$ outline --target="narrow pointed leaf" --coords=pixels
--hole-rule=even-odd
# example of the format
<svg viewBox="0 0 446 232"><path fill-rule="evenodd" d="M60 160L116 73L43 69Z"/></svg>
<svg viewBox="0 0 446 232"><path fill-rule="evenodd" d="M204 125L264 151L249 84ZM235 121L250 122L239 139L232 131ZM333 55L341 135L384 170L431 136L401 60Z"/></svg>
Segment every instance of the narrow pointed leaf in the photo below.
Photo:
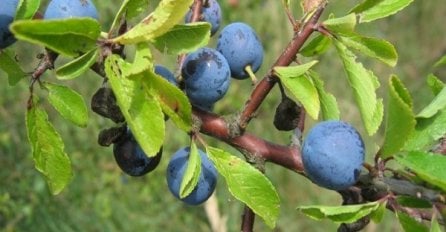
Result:
<svg viewBox="0 0 446 232"><path fill-rule="evenodd" d="M364 0L364 1L358 4L352 9L349 12L349 13L354 12L358 13L363 12L373 7L383 1L385 0Z"/></svg>
<svg viewBox="0 0 446 232"><path fill-rule="evenodd" d="M274 70L284 85L290 92L304 107L307 112L313 119L317 119L320 109L320 104L318 92L312 81L308 77L304 75L317 61L313 61L308 63L296 66L282 67L275 67Z"/></svg>
<svg viewBox="0 0 446 232"><path fill-rule="evenodd" d="M153 95L161 105L163 111L175 124L179 128L186 132L190 132L192 128L192 108L190 103L186 95L177 87L173 85L162 77L150 71L151 72L147 72L147 76L144 80L152 90Z"/></svg>
<svg viewBox="0 0 446 232"><path fill-rule="evenodd" d="M137 16L143 12L144 12L148 5L149 5L149 1L147 0L124 0L120 8L116 14L113 22L110 31L116 30L119 25L120 22L122 22L124 16L126 20L129 20Z"/></svg>
<svg viewBox="0 0 446 232"><path fill-rule="evenodd" d="M434 116L430 118L417 118L417 123L414 132L410 136L404 147L404 150L409 151L415 151L413 150L423 151L431 149L434 144L437 143L438 139L442 138L445 134L446 128L446 110L442 110Z"/></svg>
<svg viewBox="0 0 446 232"><path fill-rule="evenodd" d="M404 207L414 208L418 208L423 209L421 208L428 209L432 208L432 204L429 201L415 197L409 196L398 196L396 199L398 204Z"/></svg>
<svg viewBox="0 0 446 232"><path fill-rule="evenodd" d="M409 137L415 129L416 121L412 109L412 100L408 91L397 76L392 76L389 80L389 98L387 108L387 113L385 135L384 142L380 154L383 159L390 157L402 148Z"/></svg>
<svg viewBox="0 0 446 232"><path fill-rule="evenodd" d="M10 86L15 86L18 82L26 77L26 74L14 58L12 53L7 51L8 50L0 50L0 69L7 73L8 78L8 82Z"/></svg>
<svg viewBox="0 0 446 232"><path fill-rule="evenodd" d="M367 0L356 7L350 11L359 14L359 20L362 24L362 22L369 22L389 16L394 14L400 11L409 5L414 1L412 0L378 0L380 1L372 0Z"/></svg>
<svg viewBox="0 0 446 232"><path fill-rule="evenodd" d="M92 49L96 46L96 41L100 34L100 25L96 20L89 18L69 18L71 19L51 20L21 20L14 22L11 26L11 31L15 34L16 38L40 45L44 46L58 53L68 56L75 57Z"/></svg>
<svg viewBox="0 0 446 232"><path fill-rule="evenodd" d="M71 161L64 151L64 145L62 140L49 121L47 114L44 110L37 106L35 106L27 111L26 118L26 122L28 137L30 143L32 147L32 153L36 169L43 174L46 180L52 194L57 194L61 192L72 179Z"/></svg>
<svg viewBox="0 0 446 232"><path fill-rule="evenodd" d="M439 67L445 65L446 65L446 55L445 55L439 59L434 65L434 67Z"/></svg>
<svg viewBox="0 0 446 232"><path fill-rule="evenodd" d="M311 218L316 220L320 220L325 218L337 223L351 223L355 222L365 216L366 216L379 209L381 203L377 202L369 202L371 203L353 205L333 206L320 206L316 205L312 206L303 206L296 208L300 211Z"/></svg>
<svg viewBox="0 0 446 232"><path fill-rule="evenodd" d="M63 117L78 126L83 127L87 127L88 117L88 111L84 100L82 96L72 89L66 86L58 85L46 82L45 85L49 92L48 99L51 104L61 115Z"/></svg>
<svg viewBox="0 0 446 232"><path fill-rule="evenodd" d="M335 45L344 65L344 68L347 74L349 84L353 90L356 102L361 113L362 120L369 135L373 135L378 129L381 124L383 117L383 103L381 98L377 98L375 91L379 86L379 82L376 76L371 71L366 69L362 64L356 61L356 57L346 46L335 40Z"/></svg>
<svg viewBox="0 0 446 232"><path fill-rule="evenodd" d="M337 103L336 98L331 94L325 91L324 87L324 83L317 73L313 71L310 70L310 75L317 90L319 95L321 112L322 120L339 120L340 118L340 112Z"/></svg>
<svg viewBox="0 0 446 232"><path fill-rule="evenodd" d="M428 75L427 79L427 83L431 90L434 95L435 96L439 94L445 86L446 86L444 82L441 81L438 77L431 73L431 74Z"/></svg>
<svg viewBox="0 0 446 232"><path fill-rule="evenodd" d="M225 179L230 193L237 199L244 203L253 210L255 214L262 218L266 225L274 229L279 214L280 200L274 187L265 175L243 160L224 151L213 147L207 147L207 153L218 171Z"/></svg>
<svg viewBox="0 0 446 232"><path fill-rule="evenodd" d="M440 225L436 217L434 217L431 221L431 225L430 232L442 232Z"/></svg>
<svg viewBox="0 0 446 232"><path fill-rule="evenodd" d="M153 39L162 35L171 29L175 25L182 20L192 4L194 0L162 0L154 11L131 29L122 35L114 39L114 41L123 44L130 44L137 43L145 41L150 41Z"/></svg>
<svg viewBox="0 0 446 232"><path fill-rule="evenodd" d="M39 8L40 6L40 0L20 0L18 9L17 10L15 17L15 20L30 19L32 19Z"/></svg>
<svg viewBox="0 0 446 232"><path fill-rule="evenodd" d="M330 18L323 22L323 25L332 32L336 34L338 33L343 34L349 34L353 33L356 25L356 14L352 13L345 16L338 18Z"/></svg>
<svg viewBox="0 0 446 232"><path fill-rule="evenodd" d="M368 56L379 60L392 67L396 65L398 59L398 55L394 46L389 42L385 40L376 38L368 37L357 35L351 34L353 35L345 36L341 37L341 41L347 46L352 48L363 54Z"/></svg>
<svg viewBox="0 0 446 232"><path fill-rule="evenodd" d="M127 123L135 137L145 153L150 157L155 156L162 146L165 134L165 128L164 117L159 101L150 94L149 90L142 85L142 79L146 77L142 75L135 75L127 77L123 76L123 74L129 71L125 69L131 66L116 55L108 56L105 62L105 69L109 82L116 97L119 106L125 118Z"/></svg>
<svg viewBox="0 0 446 232"><path fill-rule="evenodd" d="M198 22L184 25L176 25L164 34L156 38L152 42L159 51L168 53L169 54L182 54L194 51L199 48L204 46L208 44L210 37L210 32L211 24L204 22Z"/></svg>
<svg viewBox="0 0 446 232"><path fill-rule="evenodd" d="M73 79L81 75L85 72L96 62L99 52L99 50L95 49L92 50L88 52L68 63L58 68L56 71L57 78L61 80L66 80Z"/></svg>
<svg viewBox="0 0 446 232"><path fill-rule="evenodd" d="M422 118L429 118L436 114L439 110L442 110L446 108L446 87L443 87L443 88L436 96L429 105L424 108L420 113L418 113L417 117Z"/></svg>
<svg viewBox="0 0 446 232"><path fill-rule="evenodd" d="M406 232L427 232L430 230L425 225L417 221L413 218L410 216L406 214L401 212L397 212L397 217L399 220L400 224L404 230Z"/></svg>
<svg viewBox="0 0 446 232"><path fill-rule="evenodd" d="M382 220L384 216L386 209L387 211L386 204L387 206L387 201L383 201L385 202L380 203L378 208L375 210L371 212L370 217L375 223L380 223Z"/></svg>
<svg viewBox="0 0 446 232"><path fill-rule="evenodd" d="M441 155L433 153L421 152L417 151L413 151L405 155L400 154L395 156L396 161L400 164L410 169L417 174L420 178L429 183L440 188L444 191L446 191L446 178L445 180L446 173L446 169L444 168L446 165L446 156Z"/></svg>
<svg viewBox="0 0 446 232"><path fill-rule="evenodd" d="M198 151L197 147L194 141L192 141L188 161L187 167L182 180L180 187L180 191L179 195L181 199L186 197L193 191L197 184L200 176L201 170L201 158Z"/></svg>

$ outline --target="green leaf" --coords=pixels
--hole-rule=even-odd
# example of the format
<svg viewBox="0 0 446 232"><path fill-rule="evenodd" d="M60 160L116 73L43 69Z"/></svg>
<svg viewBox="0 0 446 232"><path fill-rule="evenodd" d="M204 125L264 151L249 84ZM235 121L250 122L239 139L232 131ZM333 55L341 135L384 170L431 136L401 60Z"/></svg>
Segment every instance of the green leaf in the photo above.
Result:
<svg viewBox="0 0 446 232"><path fill-rule="evenodd" d="M170 118L176 125L179 128L186 132L191 131L192 127L192 108L190 103L185 93L162 77L156 74L152 71L147 72L147 76L144 80L152 90L153 95L161 105L162 108L165 114L167 114Z"/></svg>
<svg viewBox="0 0 446 232"><path fill-rule="evenodd" d="M114 39L113 38L113 42L124 44L132 44L141 42L146 41L150 41L157 37L158 37L169 31L175 25L182 20L192 4L194 0L162 0L154 11L131 29L122 35Z"/></svg>
<svg viewBox="0 0 446 232"><path fill-rule="evenodd" d="M353 205L331 206L321 206L317 205L309 206L301 206L297 208L300 211L311 218L316 220L320 220L326 218L334 222L339 223L352 223L366 216L380 208L380 202L371 202L369 203Z"/></svg>
<svg viewBox="0 0 446 232"><path fill-rule="evenodd" d="M416 197L408 196L397 196L397 198L396 199L398 204L404 207L415 208L423 208L427 209L432 208L432 204L428 201Z"/></svg>
<svg viewBox="0 0 446 232"><path fill-rule="evenodd" d="M367 0L363 3L362 3L351 10L351 12L357 13L359 16L359 23L365 22L369 22L389 16L394 14L400 11L409 5L414 1L412 0L382 0L378 1L374 0Z"/></svg>
<svg viewBox="0 0 446 232"><path fill-rule="evenodd" d="M412 99L408 91L397 76L393 75L389 80L389 98L387 108L387 114L385 134L385 139L380 151L381 157L384 159L390 157L401 149L415 129L416 122L412 107Z"/></svg>
<svg viewBox="0 0 446 232"><path fill-rule="evenodd" d="M330 18L323 22L323 25L332 32L336 34L338 33L343 34L349 34L353 33L356 25L356 14L352 13L345 16L338 18Z"/></svg>
<svg viewBox="0 0 446 232"><path fill-rule="evenodd" d="M244 203L253 210L255 214L261 217L270 228L274 228L279 215L280 199L274 187L266 176L246 162L237 157L217 148L207 147L207 153L220 174L225 178L230 193L237 199Z"/></svg>
<svg viewBox="0 0 446 232"><path fill-rule="evenodd" d="M398 55L396 50L394 46L389 42L385 40L381 39L351 34L348 36L344 36L340 37L341 42L345 44L345 45L354 49L361 53L370 57L375 58L379 60L392 67L396 65L398 59Z"/></svg>
<svg viewBox="0 0 446 232"><path fill-rule="evenodd" d="M320 103L317 89L314 85L311 80L304 75L311 67L317 63L317 61L312 61L302 65L285 67L275 67L274 70L281 81L284 85L291 93L304 107L307 112L313 119L317 119L320 109Z"/></svg>
<svg viewBox="0 0 446 232"><path fill-rule="evenodd" d="M196 145L194 141L192 141L190 149L190 153L188 158L187 167L181 183L179 195L181 199L186 197L193 191L197 184L200 176L201 170L201 158Z"/></svg>
<svg viewBox="0 0 446 232"><path fill-rule="evenodd" d="M298 52L305 57L309 57L318 55L322 54L327 51L330 47L332 43L332 41L330 37L319 34L314 38L304 47Z"/></svg>
<svg viewBox="0 0 446 232"><path fill-rule="evenodd" d="M359 108L364 125L369 135L373 135L378 129L381 124L383 117L383 103L381 98L377 98L375 91L379 86L379 82L377 77L371 71L366 69L362 64L356 61L356 56L341 43L335 40L335 45L344 65L344 68L347 74L349 84L353 90L356 102Z"/></svg>
<svg viewBox="0 0 446 232"><path fill-rule="evenodd" d="M156 38L152 41L156 48L160 51L164 53L165 52L169 54L182 54L190 52L195 50L208 44L210 37L210 31L211 25L206 22L197 22L193 23L184 25L176 25L164 34Z"/></svg>
<svg viewBox="0 0 446 232"><path fill-rule="evenodd" d="M149 70L153 70L153 59L151 51L149 45L146 43L140 43L136 45L136 49L135 56L132 63L122 62L121 63L122 68L121 69L121 73L122 77L129 77L135 75L141 74L145 71Z"/></svg>
<svg viewBox="0 0 446 232"><path fill-rule="evenodd" d="M22 70L20 66L14 58L13 59L14 55L12 53L7 50L0 50L0 69L4 71L5 71L8 76L8 82L10 86L14 86L15 85L26 76L26 73Z"/></svg>
<svg viewBox="0 0 446 232"><path fill-rule="evenodd" d="M427 83L434 95L435 96L439 94L445 86L445 85L438 77L431 73L431 74L428 75L427 79Z"/></svg>
<svg viewBox="0 0 446 232"><path fill-rule="evenodd" d="M405 155L396 155L395 158L398 163L410 169L418 175L422 179L431 184L440 188L444 191L446 191L446 178L445 180L446 173L446 169L444 168L446 165L446 156L438 155L440 154L422 152L418 151L412 151Z"/></svg>
<svg viewBox="0 0 446 232"><path fill-rule="evenodd" d="M424 108L421 112L417 114L417 117L422 118L429 118L436 114L439 110L442 110L446 108L446 87L443 87L443 88L436 96L429 105Z"/></svg>
<svg viewBox="0 0 446 232"><path fill-rule="evenodd" d="M143 12L144 12L148 5L149 5L149 1L147 0L124 0L113 21L110 31L112 31L116 30L119 25L120 21L121 23L124 16L126 20L129 20L137 16Z"/></svg>
<svg viewBox="0 0 446 232"><path fill-rule="evenodd" d="M48 99L51 104L61 115L61 116L70 121L76 125L82 127L86 127L88 120L88 112L84 100L81 95L76 92L72 89L68 87L60 85L53 84L45 81L44 85L49 91Z"/></svg>
<svg viewBox="0 0 446 232"><path fill-rule="evenodd" d="M15 34L16 38L47 47L56 52L68 56L75 57L92 49L96 46L96 41L100 34L100 26L98 22L91 18L69 18L71 19L51 20L23 20L17 21L11 24L11 31Z"/></svg>
<svg viewBox="0 0 446 232"><path fill-rule="evenodd" d="M331 94L326 92L324 88L324 83L317 73L313 71L310 70L309 73L312 80L318 92L320 102L321 114L323 120L339 120L340 116L340 112L337 103L336 98Z"/></svg>
<svg viewBox="0 0 446 232"><path fill-rule="evenodd" d="M446 129L446 110L442 110L433 117L429 118L418 118L414 133L413 132L403 148L407 151L416 150L422 151L425 150L429 150L437 141L439 139L444 136Z"/></svg>
<svg viewBox="0 0 446 232"><path fill-rule="evenodd" d="M387 201L383 201L385 202L380 203L378 208L375 210L371 212L370 216L374 223L380 223L382 220L384 216L384 214L386 210Z"/></svg>
<svg viewBox="0 0 446 232"><path fill-rule="evenodd" d="M71 161L64 151L64 145L62 140L52 125L48 120L48 115L44 110L37 106L34 106L26 112L26 122L28 137L30 143L32 147L32 153L36 169L44 175L52 194L57 194L61 192L72 179Z"/></svg>
<svg viewBox="0 0 446 232"><path fill-rule="evenodd" d="M434 65L434 67L439 67L445 65L446 65L446 55L445 55L439 59Z"/></svg>
<svg viewBox="0 0 446 232"><path fill-rule="evenodd" d="M349 13L354 12L358 13L363 12L373 7L383 1L384 0L366 0L361 3L360 3L354 7L354 8L349 11Z"/></svg>
<svg viewBox="0 0 446 232"><path fill-rule="evenodd" d="M98 49L94 49L88 52L68 63L58 68L56 71L57 78L61 80L66 80L73 79L81 75L89 69L96 61L99 54L99 50Z"/></svg>
<svg viewBox="0 0 446 232"><path fill-rule="evenodd" d="M39 8L40 6L41 1L39 0L20 0L18 8L15 16L15 20L32 19Z"/></svg>
<svg viewBox="0 0 446 232"><path fill-rule="evenodd" d="M440 225L436 217L434 217L431 221L431 225L430 232L442 232Z"/></svg>
<svg viewBox="0 0 446 232"><path fill-rule="evenodd" d="M401 225L405 232L428 232L429 230L425 225L417 221L413 218L406 214L401 212L397 212L396 214L399 221Z"/></svg>
<svg viewBox="0 0 446 232"><path fill-rule="evenodd" d="M150 157L155 156L162 146L165 134L165 127L164 116L161 109L160 103L149 92L142 84L143 75L134 75L129 77L125 77L121 74L128 72L125 68L131 66L116 55L110 55L105 61L105 69L109 82L116 97L119 106L125 118L128 125L144 152Z"/></svg>

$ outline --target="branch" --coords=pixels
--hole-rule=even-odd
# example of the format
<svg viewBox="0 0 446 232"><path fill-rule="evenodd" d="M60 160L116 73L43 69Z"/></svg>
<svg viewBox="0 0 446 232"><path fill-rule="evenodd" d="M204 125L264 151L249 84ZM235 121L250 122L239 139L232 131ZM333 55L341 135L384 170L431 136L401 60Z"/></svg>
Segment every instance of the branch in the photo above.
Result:
<svg viewBox="0 0 446 232"><path fill-rule="evenodd" d="M252 232L255 218L255 215L253 211L247 206L245 206L244 211L244 213L242 217L242 222L241 231L244 232Z"/></svg>
<svg viewBox="0 0 446 232"><path fill-rule="evenodd" d="M274 86L278 79L273 72L273 68L277 66L287 66L291 64L295 59L296 55L300 49L312 33L317 30L318 25L318 21L322 14L325 8L326 4L319 6L315 13L309 21L303 26L301 30L296 33L294 37L282 53L280 57L278 58L269 72L258 84L252 92L250 97L246 103L245 107L240 116L239 125L242 130L246 128L249 122L252 118L254 114Z"/></svg>
<svg viewBox="0 0 446 232"><path fill-rule="evenodd" d="M203 111L194 107L193 114L201 119L201 126L200 131L203 133L219 139L236 148L244 154L248 153L259 158L279 165L294 171L297 172L303 173L303 165L301 159L300 150L297 145L286 146L273 143L248 133L244 133L243 135L234 137L232 135L230 123L229 123L222 117L210 112Z"/></svg>
<svg viewBox="0 0 446 232"><path fill-rule="evenodd" d="M379 178L374 178L367 174L360 176L358 185L363 189L367 188L375 193L373 194L367 194L363 196L369 200L376 200L377 197L381 197L383 194L387 194L390 192L396 195L405 195L410 196L421 199L431 202L435 202L446 203L446 196L440 192L429 189L406 180L402 180L394 178L387 177Z"/></svg>

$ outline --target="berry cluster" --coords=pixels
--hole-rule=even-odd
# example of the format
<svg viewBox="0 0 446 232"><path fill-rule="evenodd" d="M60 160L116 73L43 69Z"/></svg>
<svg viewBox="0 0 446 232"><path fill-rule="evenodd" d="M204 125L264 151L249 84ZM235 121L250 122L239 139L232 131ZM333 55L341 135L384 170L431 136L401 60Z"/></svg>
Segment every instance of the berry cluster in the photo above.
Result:
<svg viewBox="0 0 446 232"><path fill-rule="evenodd" d="M224 27L217 39L217 49L207 47L201 48L187 55L181 66L181 78L176 78L172 72L160 65L155 65L154 72L164 78L172 84L184 90L192 105L207 111L211 111L215 103L223 98L230 86L231 77L239 80L249 78L255 83L256 78L254 73L258 71L263 61L263 47L254 29L242 22L234 22ZM349 124L339 121L328 121L317 124L309 133L302 146L302 158L305 171L310 179L315 183L328 189L341 190L349 187L357 181L364 159L364 144L358 132ZM144 152L125 123L125 119L117 103L113 92L105 83L92 97L91 105L92 111L121 125L117 127L104 130L99 134L99 144L105 146L113 145L113 152L117 165L127 174L133 176L142 176L154 170L158 165L162 156L162 147L154 156L149 158ZM168 186L173 195L188 204L197 205L207 200L215 189L217 177L216 170L204 152L199 149L199 155L201 159L201 173L195 189L185 198L180 198L180 188L190 155L190 147L184 147L175 152L169 162L166 175ZM46 20L79 17L88 17L98 20L98 13L96 8L90 0L51 0L42 18ZM282 102L277 109L274 124L278 130L292 130L297 127L297 117L301 109L295 102L285 96L282 90ZM205 21L211 24L211 35L216 35L221 23L221 10L219 4L216 0L205 1L198 16L193 13L194 5L185 17L185 22L200 21ZM19 0L5 0L0 10L0 49L6 48L15 42L15 38L9 30L9 26L15 17Z"/></svg>

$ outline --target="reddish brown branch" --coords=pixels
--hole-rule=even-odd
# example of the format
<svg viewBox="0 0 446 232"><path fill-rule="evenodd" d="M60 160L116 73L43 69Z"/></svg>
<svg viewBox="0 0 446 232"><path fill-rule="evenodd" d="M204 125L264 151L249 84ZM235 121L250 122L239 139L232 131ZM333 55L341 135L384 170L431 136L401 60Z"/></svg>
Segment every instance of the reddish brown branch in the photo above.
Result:
<svg viewBox="0 0 446 232"><path fill-rule="evenodd" d="M242 220L241 231L244 232L252 232L255 218L255 215L253 211L247 206L245 206L244 211L244 215L243 213Z"/></svg>
<svg viewBox="0 0 446 232"><path fill-rule="evenodd" d="M244 153L248 153L261 159L277 164L294 171L299 172L303 172L303 167L300 154L300 150L296 145L290 146L279 145L260 138L254 135L245 132L243 135L234 137L232 136L230 124L223 118L215 114L199 110L200 109L194 109L194 115L199 117L202 121L201 128L201 132L219 139L238 149L239 150Z"/></svg>
<svg viewBox="0 0 446 232"><path fill-rule="evenodd" d="M304 25L301 30L296 33L294 37L288 45L281 55L276 61L268 74L261 80L253 91L248 101L246 102L245 107L240 116L239 125L242 130L244 130L256 111L274 86L277 80L277 78L274 74L272 69L277 66L287 66L291 64L295 59L296 55L305 42L314 31L317 30L318 25L318 21L321 16L323 11L325 8L325 4L320 6L316 12L308 22Z"/></svg>

